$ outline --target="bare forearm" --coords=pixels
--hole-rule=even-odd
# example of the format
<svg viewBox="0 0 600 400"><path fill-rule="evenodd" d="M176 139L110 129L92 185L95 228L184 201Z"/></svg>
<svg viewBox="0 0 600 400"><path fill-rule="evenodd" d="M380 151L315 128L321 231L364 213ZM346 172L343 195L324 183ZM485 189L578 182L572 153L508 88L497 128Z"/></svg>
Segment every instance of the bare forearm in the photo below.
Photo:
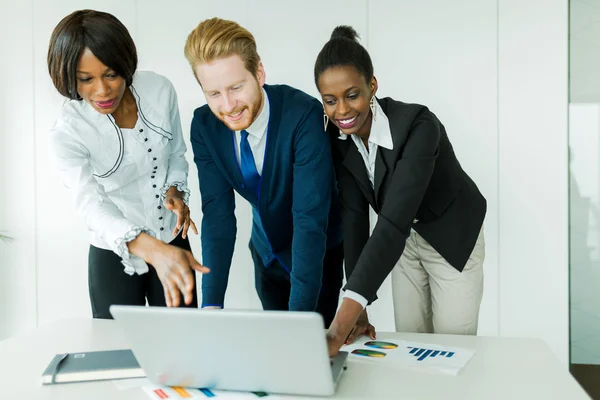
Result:
<svg viewBox="0 0 600 400"><path fill-rule="evenodd" d="M175 196L181 199L183 199L185 193L178 190L176 186L171 186L168 190L166 194L166 197Z"/></svg>
<svg viewBox="0 0 600 400"><path fill-rule="evenodd" d="M128 243L128 248L130 253L135 255L143 259L147 262L151 262L153 255L163 247L165 243L151 236L144 232L143 232L135 238L135 239Z"/></svg>
<svg viewBox="0 0 600 400"><path fill-rule="evenodd" d="M344 342L354 327L363 309L362 305L356 301L349 298L344 298L342 303L329 329L328 335L337 343L341 346Z"/></svg>

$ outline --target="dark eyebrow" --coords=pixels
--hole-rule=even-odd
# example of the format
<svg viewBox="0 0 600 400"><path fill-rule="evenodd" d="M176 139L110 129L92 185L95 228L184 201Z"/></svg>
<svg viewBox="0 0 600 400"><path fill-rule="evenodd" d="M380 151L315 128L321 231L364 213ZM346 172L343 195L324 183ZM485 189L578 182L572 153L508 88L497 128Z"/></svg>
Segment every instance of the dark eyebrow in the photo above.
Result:
<svg viewBox="0 0 600 400"><path fill-rule="evenodd" d="M76 73L86 74L90 74L90 73L85 71L77 70ZM113 71L113 69L109 67L107 67L107 69L102 73L105 74L110 71Z"/></svg>
<svg viewBox="0 0 600 400"><path fill-rule="evenodd" d="M345 90L344 93L345 94L346 94L352 90L357 89L359 89L359 87L355 86L351 86L351 87ZM331 96L335 97L335 95L331 94L324 94L321 96Z"/></svg>

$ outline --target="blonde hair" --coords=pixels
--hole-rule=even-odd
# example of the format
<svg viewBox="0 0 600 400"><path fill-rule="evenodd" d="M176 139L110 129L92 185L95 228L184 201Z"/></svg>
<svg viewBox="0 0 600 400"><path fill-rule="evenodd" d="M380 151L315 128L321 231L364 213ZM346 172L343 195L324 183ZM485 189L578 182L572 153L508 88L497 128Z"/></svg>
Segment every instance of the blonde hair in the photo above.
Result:
<svg viewBox="0 0 600 400"><path fill-rule="evenodd" d="M255 76L257 74L260 58L257 52L255 39L251 33L236 22L217 18L213 18L201 22L188 36L185 46L184 51L185 56L192 68L198 64L207 63L217 59L225 58L234 55L238 55L245 64L245 68Z"/></svg>

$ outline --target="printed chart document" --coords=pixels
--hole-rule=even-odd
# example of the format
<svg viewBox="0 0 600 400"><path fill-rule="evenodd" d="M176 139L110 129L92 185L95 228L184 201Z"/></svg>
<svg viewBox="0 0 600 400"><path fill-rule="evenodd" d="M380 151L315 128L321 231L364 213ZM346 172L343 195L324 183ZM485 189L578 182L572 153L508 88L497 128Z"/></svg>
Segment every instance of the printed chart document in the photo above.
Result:
<svg viewBox="0 0 600 400"><path fill-rule="evenodd" d="M202 399L229 400L227 399L242 400L257 400L262 398L265 400L273 400L285 398L277 395L272 395L262 392L242 392L228 391L209 389L199 389L176 387L172 387L154 384L148 380L146 384L140 387L148 395L150 399L157 400L163 400L172 399L176 400L187 399L193 400Z"/></svg>
<svg viewBox="0 0 600 400"><path fill-rule="evenodd" d="M156 384L145 378L141 379L135 379L117 380L113 381L119 390L130 390L134 389L141 390L147 394L150 399L157 400L166 400L171 399L175 400L188 399L192 400L213 398L216 400L227 400L231 399L236 400L276 400L297 399L303 396L292 396L276 394L270 394L263 392L247 392L231 391L211 389L201 389L182 387L172 387Z"/></svg>
<svg viewBox="0 0 600 400"><path fill-rule="evenodd" d="M425 343L396 340L372 340L364 335L351 345L344 346L340 349L348 352L350 357L355 358L359 358L375 362L388 363L392 363L413 368L419 368L453 375L457 375L460 370L464 367L474 354L475 350L453 347L443 346Z"/></svg>

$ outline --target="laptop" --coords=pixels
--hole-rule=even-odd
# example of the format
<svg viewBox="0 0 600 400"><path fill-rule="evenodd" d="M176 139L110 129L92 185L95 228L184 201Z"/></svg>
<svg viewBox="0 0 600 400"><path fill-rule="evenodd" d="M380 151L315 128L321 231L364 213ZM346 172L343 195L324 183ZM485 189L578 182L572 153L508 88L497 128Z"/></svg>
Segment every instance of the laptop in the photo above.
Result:
<svg viewBox="0 0 600 400"><path fill-rule="evenodd" d="M129 339L134 355L150 380L161 385L257 392L320 396L332 396L345 366L347 352L341 352L331 360L328 354L323 320L319 314L310 312L218 310L112 305L109 310Z"/></svg>

